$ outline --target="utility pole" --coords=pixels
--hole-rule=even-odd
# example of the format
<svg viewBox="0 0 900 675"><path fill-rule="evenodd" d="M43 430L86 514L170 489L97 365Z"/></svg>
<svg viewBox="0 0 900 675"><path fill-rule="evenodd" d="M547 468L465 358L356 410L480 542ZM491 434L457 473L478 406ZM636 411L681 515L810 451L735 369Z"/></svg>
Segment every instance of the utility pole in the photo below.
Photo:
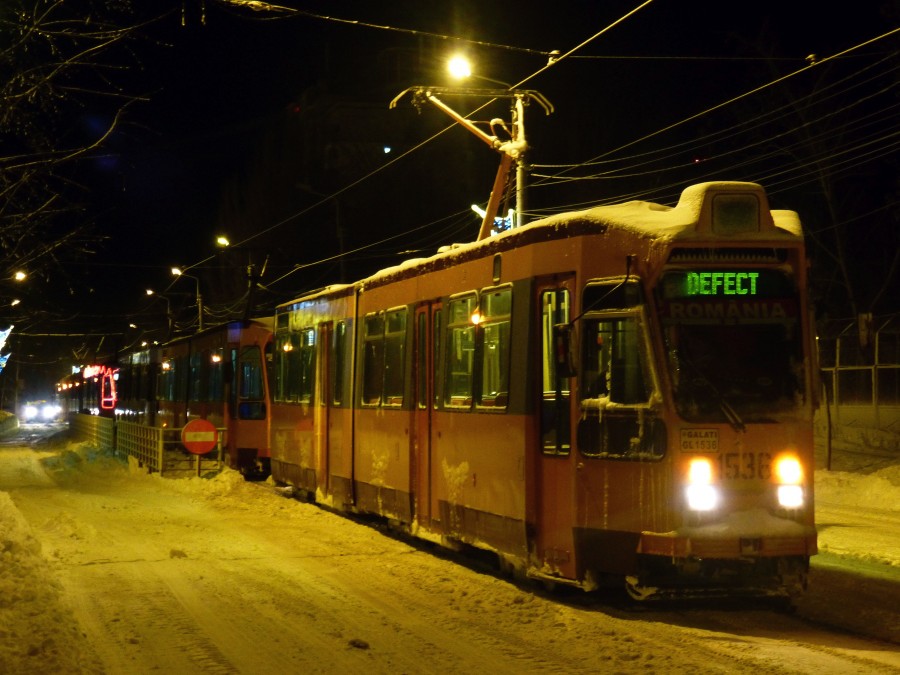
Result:
<svg viewBox="0 0 900 675"><path fill-rule="evenodd" d="M476 89L416 86L404 90L391 101L390 108L395 108L399 100L408 93L412 93L413 105L419 107L425 100L441 110L492 148L501 154L501 160L478 236L479 241L489 236L498 211L501 197L513 163L516 163L516 214L513 227L523 226L526 203L526 181L527 165L525 161L528 145L525 134L524 117L524 106L531 100L537 101L548 115L554 110L553 105L539 92L531 90ZM495 99L512 99L511 122L509 127L499 118L490 121L491 132L502 128L510 137L504 141L493 133L489 134L477 127L475 123L458 113L438 98L438 94L446 96L474 96Z"/></svg>

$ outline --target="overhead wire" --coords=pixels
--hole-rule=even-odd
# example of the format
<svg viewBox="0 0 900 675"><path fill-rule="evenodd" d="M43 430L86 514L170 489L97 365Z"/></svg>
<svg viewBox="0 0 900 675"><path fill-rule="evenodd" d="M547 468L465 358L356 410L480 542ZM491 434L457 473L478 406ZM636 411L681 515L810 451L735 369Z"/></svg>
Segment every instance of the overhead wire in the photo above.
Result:
<svg viewBox="0 0 900 675"><path fill-rule="evenodd" d="M236 246L243 246L251 241L285 225L341 195L387 169L435 140L457 126L454 122L424 140L363 176L300 211L240 241ZM268 283L272 285L280 282L296 272L343 256L347 256L401 238L430 226L429 224L413 228L406 232L397 234L334 256L315 261L296 265L293 269ZM544 71L569 57L576 51L580 49L653 2L653 0L645 0L640 5L564 54L549 62L536 72L517 83L512 88L520 87ZM487 106L488 102L468 114L468 118ZM195 265L203 264L214 257L210 256ZM244 4L244 0L240 0L240 4Z"/></svg>
<svg viewBox="0 0 900 675"><path fill-rule="evenodd" d="M566 177L566 173L574 168L591 166L607 162L623 160L605 160L611 155L701 118L736 102L759 93L822 64L847 57L862 48L897 33L897 28L828 57L817 60L791 72L667 126L580 163L566 166L564 171L559 174L544 177L531 187L541 187L545 181L558 180L580 180L586 177ZM259 237L298 219L313 210L359 185L420 150L457 125L453 123L363 176L300 211L285 218L235 244L240 247ZM342 256L351 257L398 239L428 230L429 234L424 241L434 235L433 222L355 248L345 252L318 260L296 265L286 273L267 283L273 285L282 281L297 271L337 260ZM565 53L549 59L546 65L517 83L512 88L520 87L563 60L574 57L576 52L653 1L647 0L622 17ZM399 29L393 27L318 15L300 10L282 7L282 9L309 17L386 30L393 30L443 38L449 37L420 31ZM681 184L673 182L670 186L655 186L651 189L633 193L634 198L650 193L658 194L660 190L672 189L677 196L676 188ZM258 3L241 0L224 0L224 4L261 7L276 7L267 3ZM708 135L710 139L726 135L728 130L721 130ZM478 41L470 41L481 46L498 47L496 44ZM190 267L195 267L211 260L211 256ZM485 106L481 106L466 116L471 117ZM773 119L774 111L763 116ZM784 111L790 106L785 104L780 110ZM546 56L551 52L536 52ZM695 148L697 138L691 142ZM654 153L644 153L648 156Z"/></svg>

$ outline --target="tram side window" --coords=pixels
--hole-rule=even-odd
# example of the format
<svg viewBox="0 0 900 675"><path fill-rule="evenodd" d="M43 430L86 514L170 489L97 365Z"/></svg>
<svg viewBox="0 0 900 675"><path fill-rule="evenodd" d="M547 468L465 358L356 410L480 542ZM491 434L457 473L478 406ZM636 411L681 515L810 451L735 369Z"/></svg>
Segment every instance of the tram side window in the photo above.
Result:
<svg viewBox="0 0 900 675"><path fill-rule="evenodd" d="M193 352L189 358L189 386L188 397L191 402L198 402L203 400L201 386L203 378L204 353Z"/></svg>
<svg viewBox="0 0 900 675"><path fill-rule="evenodd" d="M333 362L334 366L332 391L333 395L332 403L336 406L341 406L344 402L344 379L346 371L346 361L347 329L346 322L341 321L336 324L334 335L334 355Z"/></svg>
<svg viewBox="0 0 900 675"><path fill-rule="evenodd" d="M404 374L406 335L407 310L404 308L386 313L384 342L384 381L383 404L391 406L402 406L404 397Z"/></svg>
<svg viewBox="0 0 900 675"><path fill-rule="evenodd" d="M315 329L307 328L299 331L295 334L298 338L299 347L296 351L296 367L292 370L296 371L296 400L303 402L311 402L313 398L315 374L316 348Z"/></svg>
<svg viewBox="0 0 900 675"><path fill-rule="evenodd" d="M557 360L555 352L554 327L561 324L568 324L570 320L570 295L567 289L553 289L542 292L541 297L542 370L542 403L541 430L543 452L550 454L567 454L570 450L569 399L570 401L569 378L559 376L557 372Z"/></svg>
<svg viewBox="0 0 900 675"><path fill-rule="evenodd" d="M278 332L275 337L275 343L272 366L273 400L279 402L285 402L288 400L287 395L287 387L286 383L288 374L288 363L287 354L291 347L289 332Z"/></svg>
<svg viewBox="0 0 900 675"><path fill-rule="evenodd" d="M440 406L441 388L438 378L442 372L441 367L442 343L442 313L439 311L434 313L433 318L432 332L433 338L433 350L432 373L435 378L433 385L433 408L436 409Z"/></svg>
<svg viewBox="0 0 900 675"><path fill-rule="evenodd" d="M482 362L480 371L481 375L477 403L480 407L491 408L505 408L508 404L510 349L511 323L511 289L507 288L493 292L484 292L481 297L481 324Z"/></svg>
<svg viewBox="0 0 900 675"><path fill-rule="evenodd" d="M189 358L186 356L182 356L175 359L175 374L176 400L180 402L187 400L189 380Z"/></svg>
<svg viewBox="0 0 900 675"><path fill-rule="evenodd" d="M256 346L250 346L241 351L238 362L237 372L239 376L237 385L238 403L238 418L243 419L266 419L266 406L264 398L264 382L262 361L260 349Z"/></svg>
<svg viewBox="0 0 900 675"><path fill-rule="evenodd" d="M416 329L417 341L416 349L417 399L417 408L421 410L427 408L428 403L427 398L427 383L429 376L427 369L428 361L427 356L425 351L427 342L426 326L428 316L424 313L417 314L417 325Z"/></svg>
<svg viewBox="0 0 900 675"><path fill-rule="evenodd" d="M367 316L365 320L362 401L364 405L402 406L404 398L404 384L407 318L407 308L401 308Z"/></svg>
<svg viewBox="0 0 900 675"><path fill-rule="evenodd" d="M174 384L175 380L172 361L168 359L162 362L159 374L158 383L158 398L162 401L170 401L174 400Z"/></svg>
<svg viewBox="0 0 900 675"><path fill-rule="evenodd" d="M282 402L308 402L312 399L315 359L315 333L313 328L280 333L276 338L277 358L275 369L275 400Z"/></svg>
<svg viewBox="0 0 900 675"><path fill-rule="evenodd" d="M222 401L224 397L222 358L222 352L220 348L209 354L209 359L207 383L207 400L213 402Z"/></svg>
<svg viewBox="0 0 900 675"><path fill-rule="evenodd" d="M448 323L446 331L447 339L445 369L446 376L444 384L446 388L444 402L447 407L456 408L471 408L472 390L475 356L475 326L471 320L476 308L476 295L450 300Z"/></svg>
<svg viewBox="0 0 900 675"><path fill-rule="evenodd" d="M382 313L366 316L364 325L363 372L362 401L363 405L378 405L381 399L384 365L384 318Z"/></svg>

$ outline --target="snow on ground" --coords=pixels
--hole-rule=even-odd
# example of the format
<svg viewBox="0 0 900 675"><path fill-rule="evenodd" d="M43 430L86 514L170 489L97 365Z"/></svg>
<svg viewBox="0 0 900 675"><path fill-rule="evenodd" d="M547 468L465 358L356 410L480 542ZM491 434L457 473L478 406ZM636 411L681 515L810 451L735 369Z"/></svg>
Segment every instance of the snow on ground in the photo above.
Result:
<svg viewBox="0 0 900 675"><path fill-rule="evenodd" d="M143 504L154 491L162 500L184 499L189 508L214 504L214 513L247 512L279 519L292 528L305 528L311 519L330 518L326 545L358 545L361 550L382 547L384 559L415 552L405 544L380 544L378 533L307 505L273 499L274 488L267 490L245 484L237 473L227 471L212 479L197 478L173 480L131 471L122 462L85 444L71 444L55 450L12 450L0 447L0 674L120 672L98 658L85 639L88 630L76 620L70 603L65 602L58 578L60 562L70 564L99 537L96 528L77 516L58 509L46 522L27 521L13 500L17 493L64 485L90 493L98 484L118 484ZM817 473L815 494L819 507L819 548L827 556L873 562L888 568L900 568L900 538L884 524L900 522L900 464L886 464L865 474L848 470ZM555 642L552 632L584 631L584 640L566 644L568 651L591 640L598 650L602 644L615 646L616 661L607 665L620 672L696 672L703 656L684 656L682 661L667 662L665 649L672 650L679 640L678 627L654 628L647 644L660 645L658 653L647 653L647 646L621 626L591 634L562 609L545 609L538 615L532 596L509 588L498 579L490 588L491 596L483 596L445 578L436 578L425 593L443 595L443 604L451 611L459 612L468 606L484 612L506 611L504 616L526 625L525 635L533 629L535 641ZM181 558L200 558L200 552L216 556L228 543L204 538L211 527L197 521L195 536L187 538L188 546L167 548L161 557L179 565ZM370 645L352 634L341 635L348 646L341 656L349 665ZM718 672L749 672L766 661L738 662L737 666L708 664ZM77 565L96 567L112 555L105 549ZM54 536L55 549L44 550L33 527ZM723 648L706 636L700 647L690 647L683 652ZM408 573L403 562L388 562L397 577ZM247 550L247 555L271 556L271 551L259 543L259 550ZM395 656L400 671L416 671L416 667ZM121 555L141 559L154 557L141 549L137 555L131 550ZM759 644L751 646L747 658L761 659ZM857 515L866 512L870 527L858 527ZM97 502L100 509L108 509L111 524L117 507ZM317 541L305 554L312 559L320 555ZM864 665L854 672L890 672L891 667L869 670ZM345 562L322 563L321 575L326 578L329 565L339 566ZM193 586L213 583L198 573ZM440 665L423 666L421 672L440 672ZM505 638L517 627L497 626ZM569 653L570 665L587 656ZM774 636L768 646L773 650L783 648ZM329 672L328 664L321 664L310 672ZM122 672L144 672L138 663L132 671L122 664ZM235 672L200 667L195 672ZM141 636L123 637L138 646ZM817 672L788 668L784 672ZM541 634L542 622L548 622L548 630ZM522 673L535 665L525 662ZM852 461L846 459L842 468L850 468ZM154 563L170 564L167 560L149 560ZM829 645L822 653L833 651L835 645ZM634 616L625 622L634 626ZM550 662L551 670L561 664ZM740 635L740 625L733 631Z"/></svg>

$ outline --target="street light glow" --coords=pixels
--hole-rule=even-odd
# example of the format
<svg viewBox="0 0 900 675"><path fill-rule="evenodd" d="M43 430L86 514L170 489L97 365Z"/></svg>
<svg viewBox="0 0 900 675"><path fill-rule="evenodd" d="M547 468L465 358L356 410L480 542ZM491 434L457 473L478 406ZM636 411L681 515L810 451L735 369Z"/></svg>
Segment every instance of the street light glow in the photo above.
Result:
<svg viewBox="0 0 900 675"><path fill-rule="evenodd" d="M448 62L448 70L452 77L459 79L464 79L471 76L471 65L469 61L465 56L459 55L454 55Z"/></svg>

